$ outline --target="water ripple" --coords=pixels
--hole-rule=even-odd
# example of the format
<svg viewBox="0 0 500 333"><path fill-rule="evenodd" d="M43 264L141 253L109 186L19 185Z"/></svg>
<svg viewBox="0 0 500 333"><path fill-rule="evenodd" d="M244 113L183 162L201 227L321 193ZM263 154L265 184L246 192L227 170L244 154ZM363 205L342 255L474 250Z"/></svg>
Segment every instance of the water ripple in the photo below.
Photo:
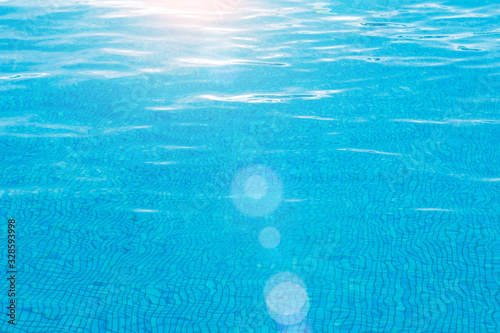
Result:
<svg viewBox="0 0 500 333"><path fill-rule="evenodd" d="M343 151L348 151L359 152L377 154L385 155L389 155L398 156L402 154L397 153L393 153L380 151L374 150L363 149L349 148L340 148L336 150Z"/></svg>
<svg viewBox="0 0 500 333"><path fill-rule="evenodd" d="M197 58L199 59L187 58L182 58L180 59L174 59L177 61L188 64L192 66L231 66L236 65L259 66L283 67L290 66L290 64L277 62L267 62L254 60L236 59L223 60L213 59L205 59Z"/></svg>
<svg viewBox="0 0 500 333"><path fill-rule="evenodd" d="M294 100L314 100L324 98L329 98L333 96L333 94L341 93L344 90L326 90L322 91L312 91L306 92L302 94L250 94L230 96L204 95L197 96L200 98L216 101L229 102L258 103L277 103L289 101Z"/></svg>

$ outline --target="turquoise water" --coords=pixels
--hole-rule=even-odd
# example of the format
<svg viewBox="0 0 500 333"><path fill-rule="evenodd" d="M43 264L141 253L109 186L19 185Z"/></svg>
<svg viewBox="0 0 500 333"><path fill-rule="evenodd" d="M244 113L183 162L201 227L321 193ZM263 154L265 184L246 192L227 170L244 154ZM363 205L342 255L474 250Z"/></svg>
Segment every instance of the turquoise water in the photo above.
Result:
<svg viewBox="0 0 500 333"><path fill-rule="evenodd" d="M496 1L360 1L330 2L223 0L159 1L4 1L0 1L0 153L0 207L4 218L2 254L6 253L7 219L16 218L17 244L17 326L9 325L5 314L0 322L0 332L500 332L500 230L499 223L500 145L499 6ZM2 308L7 307L7 280L2 281Z"/></svg>

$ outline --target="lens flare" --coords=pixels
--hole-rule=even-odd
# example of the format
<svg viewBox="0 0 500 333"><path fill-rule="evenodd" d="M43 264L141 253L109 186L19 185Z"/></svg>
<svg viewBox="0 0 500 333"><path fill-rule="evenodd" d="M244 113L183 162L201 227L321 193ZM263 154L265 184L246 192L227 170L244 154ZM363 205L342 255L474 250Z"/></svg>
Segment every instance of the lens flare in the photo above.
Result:
<svg viewBox="0 0 500 333"><path fill-rule="evenodd" d="M289 272L285 272L274 275L267 281L264 291L264 295L269 315L279 324L288 326L300 323L307 315L310 307L308 295L303 282L299 277Z"/></svg>
<svg viewBox="0 0 500 333"><path fill-rule="evenodd" d="M268 249L270 249L274 248L278 246L281 240L281 235L279 231L275 228L273 227L267 227L263 229L262 230L259 235L259 241L262 246Z"/></svg>
<svg viewBox="0 0 500 333"><path fill-rule="evenodd" d="M242 170L237 173L233 180L232 187L232 196L233 202L238 209L245 214L252 216L266 216L275 210L279 205L282 199L282 187L281 182L277 174L269 168L262 165L253 165Z"/></svg>
<svg viewBox="0 0 500 333"><path fill-rule="evenodd" d="M268 188L266 180L264 177L257 175L252 175L245 180L244 187L244 191L246 196L251 197L255 199L260 199L266 195Z"/></svg>

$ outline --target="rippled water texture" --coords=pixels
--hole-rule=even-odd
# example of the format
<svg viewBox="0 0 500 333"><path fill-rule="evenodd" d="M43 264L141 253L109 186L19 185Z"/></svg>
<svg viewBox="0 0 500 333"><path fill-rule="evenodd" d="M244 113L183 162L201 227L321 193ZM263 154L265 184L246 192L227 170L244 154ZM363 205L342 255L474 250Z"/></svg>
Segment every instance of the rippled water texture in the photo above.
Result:
<svg viewBox="0 0 500 333"><path fill-rule="evenodd" d="M17 219L17 327L12 328L2 316L0 332L500 332L499 253L500 117L499 6L497 1L343 1L328 2L217 0L182 1L140 0L119 1L1 0L0 5L0 174L0 206L4 220ZM6 307L7 279L2 280L2 303ZM3 225L2 247L8 239Z"/></svg>

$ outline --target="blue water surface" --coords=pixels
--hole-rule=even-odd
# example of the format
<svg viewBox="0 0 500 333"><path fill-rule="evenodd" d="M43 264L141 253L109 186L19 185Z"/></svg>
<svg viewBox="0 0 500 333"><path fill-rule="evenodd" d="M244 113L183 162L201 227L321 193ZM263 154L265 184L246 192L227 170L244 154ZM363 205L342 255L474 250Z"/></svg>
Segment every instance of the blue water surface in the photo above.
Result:
<svg viewBox="0 0 500 333"><path fill-rule="evenodd" d="M167 1L153 0L1 0L0 5L0 206L2 219L2 266L7 267L7 219L16 218L17 244L17 326L8 325L6 314L0 319L0 332L448 332L500 332L500 59L500 6L497 1L292 1L214 0ZM8 280L2 278L2 313L6 313Z"/></svg>

